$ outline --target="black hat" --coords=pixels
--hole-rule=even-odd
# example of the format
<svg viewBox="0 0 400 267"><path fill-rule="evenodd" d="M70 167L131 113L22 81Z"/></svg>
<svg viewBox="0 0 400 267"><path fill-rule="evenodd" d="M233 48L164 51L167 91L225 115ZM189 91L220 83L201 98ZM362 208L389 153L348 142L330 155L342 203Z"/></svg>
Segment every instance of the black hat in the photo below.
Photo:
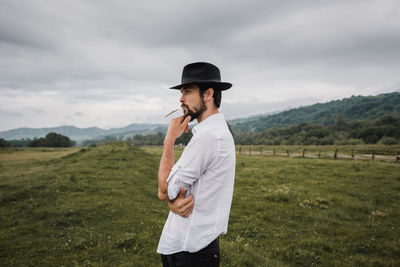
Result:
<svg viewBox="0 0 400 267"><path fill-rule="evenodd" d="M231 88L232 84L227 82L221 82L220 70L215 65L205 62L197 62L186 65L183 69L181 83L182 84L169 88L172 89L181 89L183 86L191 84L206 84L214 89L223 91Z"/></svg>

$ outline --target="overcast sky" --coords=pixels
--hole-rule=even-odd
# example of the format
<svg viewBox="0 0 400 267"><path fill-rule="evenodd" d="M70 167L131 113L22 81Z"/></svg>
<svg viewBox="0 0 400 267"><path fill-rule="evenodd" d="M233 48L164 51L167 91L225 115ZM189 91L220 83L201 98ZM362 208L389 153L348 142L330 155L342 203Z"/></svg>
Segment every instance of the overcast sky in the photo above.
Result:
<svg viewBox="0 0 400 267"><path fill-rule="evenodd" d="M0 131L22 127L52 127L64 125L105 128L126 126L131 123L169 123L162 116L179 107L180 91L167 89L180 83L182 69L185 64L196 61L206 61L216 64L221 70L222 80L233 83L232 89L223 93L221 109L228 119L236 118L349 97L353 95L373 95L400 90L400 0L274 1L269 0L251 1L247 0L199 1L156 0L148 1L39 1L0 0Z"/></svg>

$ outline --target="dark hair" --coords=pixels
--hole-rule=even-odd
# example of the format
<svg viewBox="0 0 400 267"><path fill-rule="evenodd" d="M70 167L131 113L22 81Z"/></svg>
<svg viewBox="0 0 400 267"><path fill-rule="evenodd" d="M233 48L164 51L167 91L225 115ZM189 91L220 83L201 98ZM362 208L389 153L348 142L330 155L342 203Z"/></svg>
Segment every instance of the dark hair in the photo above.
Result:
<svg viewBox="0 0 400 267"><path fill-rule="evenodd" d="M203 96L203 93L210 88L212 88L214 89L213 100L214 98L214 103L217 108L219 108L221 104L222 94L220 89L216 88L211 84L198 84L198 86L200 89L200 96Z"/></svg>

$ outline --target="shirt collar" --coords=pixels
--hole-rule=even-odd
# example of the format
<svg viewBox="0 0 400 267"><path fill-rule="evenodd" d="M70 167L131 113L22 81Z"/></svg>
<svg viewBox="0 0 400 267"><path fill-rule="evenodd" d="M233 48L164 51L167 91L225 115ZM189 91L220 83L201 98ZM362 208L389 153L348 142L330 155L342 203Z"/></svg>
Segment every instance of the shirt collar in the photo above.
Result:
<svg viewBox="0 0 400 267"><path fill-rule="evenodd" d="M203 129L208 127L208 126L220 124L223 121L225 121L224 116L221 112L219 112L208 117L200 123L199 123L193 127L192 132L194 134L195 134Z"/></svg>

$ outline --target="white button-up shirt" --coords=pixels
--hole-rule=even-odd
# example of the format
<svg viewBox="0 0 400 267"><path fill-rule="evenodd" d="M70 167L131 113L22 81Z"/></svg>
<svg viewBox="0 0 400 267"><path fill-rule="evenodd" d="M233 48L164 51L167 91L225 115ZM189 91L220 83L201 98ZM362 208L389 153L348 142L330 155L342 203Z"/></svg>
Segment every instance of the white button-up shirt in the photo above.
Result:
<svg viewBox="0 0 400 267"><path fill-rule="evenodd" d="M196 252L205 247L220 235L227 233L228 222L233 193L235 169L235 145L222 112L208 117L192 129L193 136L180 158L173 167L167 179L168 185L168 194L170 199L176 198L182 184L193 195L195 204L192 212L188 218L184 218L170 211L162 232L157 251L161 254L167 255L183 251Z"/></svg>

